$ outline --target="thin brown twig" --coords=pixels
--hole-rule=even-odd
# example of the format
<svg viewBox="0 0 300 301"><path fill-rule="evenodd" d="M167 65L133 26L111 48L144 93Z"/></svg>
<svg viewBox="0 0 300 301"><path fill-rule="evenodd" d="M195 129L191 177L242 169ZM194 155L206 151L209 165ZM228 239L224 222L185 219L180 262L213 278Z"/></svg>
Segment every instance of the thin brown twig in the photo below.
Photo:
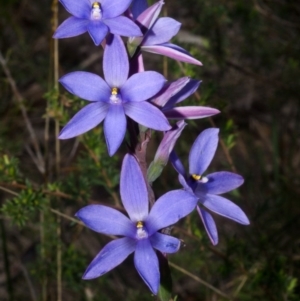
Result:
<svg viewBox="0 0 300 301"><path fill-rule="evenodd" d="M19 106L27 129L28 131L36 154L37 160L34 160L36 161L38 170L43 174L45 173L45 167L44 160L42 155L37 137L31 123L27 114L27 111L24 105L24 100L19 91L17 87L16 83L11 74L10 70L7 65L7 64L0 50L0 63L3 69L9 83L11 87L12 91Z"/></svg>
<svg viewBox="0 0 300 301"><path fill-rule="evenodd" d="M219 295L229 300L234 300L233 298L229 296L225 293L213 286L199 277L191 273L185 269L169 261L169 265L171 266L182 273L188 276L199 283L203 284L205 286Z"/></svg>

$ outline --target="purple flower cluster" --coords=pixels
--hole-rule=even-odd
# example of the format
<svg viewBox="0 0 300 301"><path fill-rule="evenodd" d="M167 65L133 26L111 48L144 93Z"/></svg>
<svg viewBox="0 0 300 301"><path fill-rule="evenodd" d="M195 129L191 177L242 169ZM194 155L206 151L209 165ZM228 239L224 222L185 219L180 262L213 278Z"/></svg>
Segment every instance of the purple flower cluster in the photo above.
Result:
<svg viewBox="0 0 300 301"><path fill-rule="evenodd" d="M204 130L198 137L192 146L189 157L189 173L185 172L183 165L173 150L176 142L186 125L184 119L197 119L212 116L219 113L217 109L200 106L176 106L196 91L200 85L200 81L185 77L169 82L160 73L153 71L144 71L143 58L143 51L164 55L177 60L198 65L203 65L182 48L169 42L180 29L180 23L168 17L158 18L164 2L159 1L148 8L147 0L59 0L65 8L72 15L57 28L53 38L69 38L88 32L95 44L104 46L103 69L104 79L95 74L83 71L73 72L65 75L59 80L66 90L89 103L73 116L61 131L59 139L67 139L80 135L96 127L103 121L105 139L109 155L113 156L119 149L127 132L130 138L129 153L125 155L121 169L120 192L123 205L129 217L118 211L104 205L89 205L79 210L76 215L88 228L103 234L121 236L107 244L89 265L83 277L89 279L103 275L124 261L134 251L134 263L138 272L153 294L158 294L160 282L160 273L157 252L164 254L175 253L180 249L180 240L164 233L164 230L197 209L211 242L215 245L218 241L217 228L210 211L245 225L250 221L239 207L220 195L239 187L243 182L242 176L229 172L219 172L203 175L214 156L218 143L218 129L213 128ZM167 192L155 201L150 197L153 193L151 185L158 178L169 159L179 174L179 181L184 188ZM149 167L140 159L150 135L138 135L138 131L144 133L152 129L164 132L164 136ZM128 37L127 45L123 41L121 36ZM179 121L172 125L174 119Z"/></svg>

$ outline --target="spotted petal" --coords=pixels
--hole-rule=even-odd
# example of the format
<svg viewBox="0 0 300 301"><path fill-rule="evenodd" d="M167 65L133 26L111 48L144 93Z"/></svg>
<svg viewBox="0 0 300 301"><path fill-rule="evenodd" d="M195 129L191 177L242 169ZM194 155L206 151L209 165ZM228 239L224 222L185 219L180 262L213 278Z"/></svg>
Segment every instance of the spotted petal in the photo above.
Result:
<svg viewBox="0 0 300 301"><path fill-rule="evenodd" d="M135 222L140 221L144 221L148 214L148 205L149 207L148 198L148 194L146 185L144 177L138 164L135 158L131 155L127 154L124 158L122 166L120 184L120 192L123 204L131 220Z"/></svg>
<svg viewBox="0 0 300 301"><path fill-rule="evenodd" d="M158 259L156 254L151 245L150 241L148 239L138 240L136 247L134 258L134 263L137 270L139 274L144 281L152 292L152 293L156 295L158 291L160 281L160 277Z"/></svg>
<svg viewBox="0 0 300 301"><path fill-rule="evenodd" d="M178 251L180 247L180 240L174 237L157 232L158 233L154 233L150 238L150 240L152 247L158 250L163 253L174 253Z"/></svg>
<svg viewBox="0 0 300 301"><path fill-rule="evenodd" d="M91 279L96 278L108 272L124 261L135 249L136 245L136 241L130 238L126 237L109 242L98 254L90 264L84 274L82 279Z"/></svg>

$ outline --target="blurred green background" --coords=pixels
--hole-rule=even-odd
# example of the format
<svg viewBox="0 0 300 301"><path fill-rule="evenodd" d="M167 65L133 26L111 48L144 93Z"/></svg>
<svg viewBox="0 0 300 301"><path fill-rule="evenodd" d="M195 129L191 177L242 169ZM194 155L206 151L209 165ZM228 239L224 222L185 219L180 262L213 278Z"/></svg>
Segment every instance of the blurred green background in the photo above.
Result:
<svg viewBox="0 0 300 301"><path fill-rule="evenodd" d="M169 257L173 276L173 299L188 301L216 301L227 300L254 301L300 301L299 277L300 271L300 187L300 95L300 2L289 0L165 0L163 14L176 19L183 25L174 42L191 52L205 66L199 67L179 63L154 55L145 55L146 68L162 72L170 80L186 75L204 81L196 94L183 103L217 107L222 113L210 119L189 121L175 149L186 164L189 150L196 137L203 129L213 126L220 127L221 142L209 171L225 170L234 171L244 176L246 184L226 197L236 202L248 215L252 225L245 227L215 215L220 237L218 246L211 245L196 212L175 226L172 233L184 241L180 252ZM58 21L62 22L69 14L56 1L0 0L0 49L1 53L0 80L0 200L1 204L0 281L0 300L59 300L58 295L65 301L80 300L94 301L117 300L156 300L135 271L131 257L118 267L101 278L90 281L80 280L85 268L97 253L110 239L85 228L72 218L77 210L86 204L95 203L107 204L120 209L118 185L121 161L126 149L125 142L115 158L108 158L101 126L79 138L58 143L55 138L58 130L85 102L74 97L60 87L58 92L55 78L75 70L84 70L102 75L102 48L94 45L88 34L59 41L58 53L51 37L55 21L55 7L59 8ZM180 188L176 173L169 165L153 187L157 197L170 190ZM149 163L161 138L160 133L155 133L148 150ZM31 138L27 126L32 125L35 137ZM59 56L59 69L54 63Z"/></svg>

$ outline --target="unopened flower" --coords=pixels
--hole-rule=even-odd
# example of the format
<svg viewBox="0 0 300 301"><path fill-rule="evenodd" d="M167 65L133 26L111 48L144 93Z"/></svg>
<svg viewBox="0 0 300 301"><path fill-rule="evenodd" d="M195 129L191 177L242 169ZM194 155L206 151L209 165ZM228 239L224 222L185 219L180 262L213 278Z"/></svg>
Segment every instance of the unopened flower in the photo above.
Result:
<svg viewBox="0 0 300 301"><path fill-rule="evenodd" d="M140 47L142 51L163 55L167 56L176 60L198 65L202 65L202 63L196 59L191 56L186 50L174 44L170 43L170 41L178 32L182 24L173 19L168 17L162 17L158 19L157 18L161 10L164 3L163 1L159 1L151 6L140 14L137 18L136 22L140 27L145 36L132 38L129 40L132 44Z"/></svg>
<svg viewBox="0 0 300 301"><path fill-rule="evenodd" d="M138 26L133 21L126 17L121 15L129 6L132 0L103 0L99 1L89 0L59 0L69 13L73 15L66 20L58 27L53 36L55 38L65 38L72 37L88 32L94 41L95 45L99 45L109 32L113 34L130 37L131 36L141 36L142 34Z"/></svg>
<svg viewBox="0 0 300 301"><path fill-rule="evenodd" d="M233 220L241 224L248 225L249 221L245 214L237 205L225 198L218 195L231 191L242 185L244 181L240 175L225 171L212 173L205 176L203 174L208 167L216 151L218 143L218 135L219 129L211 128L205 130L198 136L191 149L189 156L189 172L187 175L182 164L174 152L171 155L171 160L175 168L179 174L179 180L183 187L198 198L198 202L197 210L204 224L207 233L211 241L215 246L218 242L218 235L216 225L211 215L206 209L225 217Z"/></svg>
<svg viewBox="0 0 300 301"><path fill-rule="evenodd" d="M119 36L110 36L105 47L103 63L104 80L98 75L87 72L73 72L66 75L60 79L60 83L71 93L92 102L79 111L68 123L62 130L59 137L61 139L66 139L74 137L86 132L96 126L104 120L104 132L107 144L109 154L112 156L118 149L124 138L126 130L126 115L138 123L146 127L157 130L164 131L169 130L171 127L163 113L157 108L145 100L158 93L165 83L165 78L159 73L152 71L147 71L135 74L128 78L129 66L128 58L124 44Z"/></svg>
<svg viewBox="0 0 300 301"><path fill-rule="evenodd" d="M209 117L219 113L220 111L214 108L201 106L180 106L176 107L176 105L186 99L196 91L200 85L201 81L195 80L188 77L184 77L175 81L166 83L162 90L156 95L151 99L151 102L159 107L168 119L197 119Z"/></svg>
<svg viewBox="0 0 300 301"><path fill-rule="evenodd" d="M135 158L130 155L126 155L123 161L120 183L120 193L123 204L129 216L129 218L115 209L100 205L90 205L83 208L75 215L88 227L97 232L109 235L125 236L112 241L105 246L95 258L88 267L83 277L85 279L92 279L100 276L108 272L121 263L128 257L128 255L134 252L134 261L135 267L141 277L153 293L157 294L160 281L160 275L158 259L156 254L155 249L163 253L173 253L177 252L180 246L180 240L174 237L163 234L158 231L175 223L180 219L190 213L196 207L197 199L193 195L183 190L177 190L166 193L156 201L154 205L149 212L148 194L146 184L144 180L143 175Z"/></svg>

